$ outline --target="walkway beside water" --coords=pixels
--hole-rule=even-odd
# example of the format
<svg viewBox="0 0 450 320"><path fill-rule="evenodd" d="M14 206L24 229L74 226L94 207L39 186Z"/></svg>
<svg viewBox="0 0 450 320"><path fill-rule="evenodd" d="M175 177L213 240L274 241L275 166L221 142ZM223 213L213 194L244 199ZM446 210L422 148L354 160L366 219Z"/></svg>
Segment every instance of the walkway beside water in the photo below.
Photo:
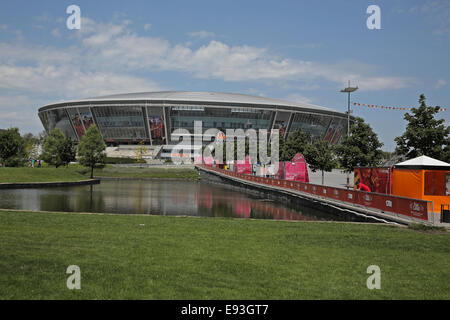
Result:
<svg viewBox="0 0 450 320"><path fill-rule="evenodd" d="M338 169L334 169L330 172L324 172L324 185L327 186L342 188L346 188L347 178L347 174L342 171L344 170ZM321 171L312 172L308 167L308 172L311 184L322 185L322 175ZM349 181L351 186L353 185L353 173L350 173L349 176L350 177Z"/></svg>
<svg viewBox="0 0 450 320"><path fill-rule="evenodd" d="M234 183L252 189L270 194L277 194L282 198L286 196L305 200L316 205L324 206L324 209L333 210L337 213L342 212L346 212L349 214L367 216L379 221L394 221L398 223L407 224L412 222L435 225L439 222L427 217L427 205L423 208L424 203L420 200L389 196L384 196L388 199L382 208L372 202L374 195L369 197L366 193L358 194L354 190L334 189L338 193L337 197L332 196L333 190L327 190L328 187L322 187L309 184L304 184L305 189L311 187L312 191L304 192L303 188L300 190L296 183L249 176L241 174L231 173L225 171L198 165L197 169L204 175L206 179L210 176L223 181L223 183ZM343 193L345 199L352 199L349 201L342 201L339 193ZM368 201L372 206L365 205ZM409 208L405 209L405 204Z"/></svg>

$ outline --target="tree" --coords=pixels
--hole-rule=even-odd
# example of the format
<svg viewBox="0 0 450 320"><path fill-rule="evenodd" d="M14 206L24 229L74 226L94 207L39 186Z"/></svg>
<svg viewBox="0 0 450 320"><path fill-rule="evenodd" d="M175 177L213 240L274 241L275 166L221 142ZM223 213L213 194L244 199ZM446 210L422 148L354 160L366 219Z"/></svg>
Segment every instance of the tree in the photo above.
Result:
<svg viewBox="0 0 450 320"><path fill-rule="evenodd" d="M18 128L12 128L5 130L0 130L0 162L5 166L17 166L22 165L24 161L26 156L25 143L24 139L20 135Z"/></svg>
<svg viewBox="0 0 450 320"><path fill-rule="evenodd" d="M57 168L62 165L66 165L67 166L70 162L75 160L75 147L73 142L71 138L65 136L59 128L54 128L49 134L46 138L43 145L42 151L42 159L46 162L53 165Z"/></svg>
<svg viewBox="0 0 450 320"><path fill-rule="evenodd" d="M78 146L78 152L79 162L83 165L91 168L91 173L90 177L93 178L94 167L103 167L105 162L106 154L105 155L106 146L100 133L99 129L93 124L86 132L82 138Z"/></svg>
<svg viewBox="0 0 450 320"><path fill-rule="evenodd" d="M339 161L346 172L352 172L354 167L359 166L375 166L379 165L383 157L383 153L380 148L384 145L378 139L377 134L372 129L369 124L366 124L363 119L358 117L352 125L350 129L350 136L345 136L341 144L336 149L336 153L339 157Z"/></svg>
<svg viewBox="0 0 450 320"><path fill-rule="evenodd" d="M299 128L298 130L288 136L283 145L283 149L280 145L280 161L291 161L294 156L298 153L302 153L303 154L305 150L309 143L309 139L308 135Z"/></svg>
<svg viewBox="0 0 450 320"><path fill-rule="evenodd" d="M394 138L397 145L396 154L403 155L409 159L424 155L441 160L446 162L450 162L450 127L444 125L444 119L437 120L434 115L439 112L440 106L433 107L426 105L425 96L421 93L419 100L420 106L417 108L411 108L412 114L408 113L404 114L404 118L408 123L405 132L399 137Z"/></svg>
<svg viewBox="0 0 450 320"><path fill-rule="evenodd" d="M68 166L69 163L76 160L76 147L73 140L66 136L61 147L61 158L63 165Z"/></svg>
<svg viewBox="0 0 450 320"><path fill-rule="evenodd" d="M335 159L333 146L329 145L327 141L323 140L318 140L312 145L307 146L304 152L305 159L313 172L320 170L322 173L322 185L324 185L324 171L330 172L337 164Z"/></svg>
<svg viewBox="0 0 450 320"><path fill-rule="evenodd" d="M29 158L33 159L37 159L39 158L39 154L40 144L39 137L35 136L31 133L23 134L23 138L25 143L26 157Z"/></svg>

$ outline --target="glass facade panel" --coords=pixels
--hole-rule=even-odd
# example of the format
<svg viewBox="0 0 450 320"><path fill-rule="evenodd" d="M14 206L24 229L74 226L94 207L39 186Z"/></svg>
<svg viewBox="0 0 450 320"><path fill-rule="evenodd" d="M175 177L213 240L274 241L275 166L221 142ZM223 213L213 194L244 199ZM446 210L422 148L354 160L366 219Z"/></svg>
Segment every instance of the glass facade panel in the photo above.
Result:
<svg viewBox="0 0 450 320"><path fill-rule="evenodd" d="M340 122L340 118L333 117L331 122L325 134L324 139L325 141L332 142L336 132L336 130Z"/></svg>
<svg viewBox="0 0 450 320"><path fill-rule="evenodd" d="M68 108L67 111L72 122L73 127L79 139L84 135L84 128L79 114L77 108Z"/></svg>
<svg viewBox="0 0 450 320"><path fill-rule="evenodd" d="M177 129L184 129L194 135L194 121L202 121L203 134L208 129L215 128L224 132L228 129L268 129L279 129L281 134L290 134L300 128L309 136L310 142L323 138L332 144L339 144L347 129L347 120L343 114L343 117L303 112L279 111L268 109L245 108L232 106L214 107L206 105L179 105L165 106L133 105L129 101L128 104L118 105L66 106L65 108L55 109L40 112L39 116L47 132L59 127L65 135L77 140L81 139L87 129L93 124L97 124L106 142L115 144L120 143L138 143L145 139L147 143L151 137L153 145L161 145L179 143L180 138L171 134Z"/></svg>
<svg viewBox="0 0 450 320"><path fill-rule="evenodd" d="M147 114L149 126L150 134L151 134L152 144L157 145L166 144L165 129L165 122L164 111L163 107L147 107Z"/></svg>
<svg viewBox="0 0 450 320"><path fill-rule="evenodd" d="M289 112L283 112L279 111L281 112L277 112L276 118L273 127L273 129L279 129L279 131L280 135L285 136L285 134L288 124L291 113Z"/></svg>
<svg viewBox="0 0 450 320"><path fill-rule="evenodd" d="M80 114L80 119L82 123L83 128L86 130L92 125L94 124L94 122L93 117L89 108L90 107L80 107L82 108L78 108L79 116ZM80 140L81 138L82 136L80 136ZM81 134L83 135L85 133Z"/></svg>
<svg viewBox="0 0 450 320"><path fill-rule="evenodd" d="M170 107L170 128L171 132L178 128L183 128L188 130L189 132L194 133L194 121L202 121L202 127L204 131L210 128L216 128L224 132L227 129L269 129L271 118L273 111L261 110L246 108L223 108L201 107L178 107Z"/></svg>
<svg viewBox="0 0 450 320"><path fill-rule="evenodd" d="M43 125L45 130L48 132L49 130L49 124L47 112L39 112L39 114L38 114L41 121Z"/></svg>
<svg viewBox="0 0 450 320"><path fill-rule="evenodd" d="M332 144L339 144L341 141L343 137L347 132L347 119L341 118L336 118L338 119L337 124L335 129L335 133L331 141Z"/></svg>
<svg viewBox="0 0 450 320"><path fill-rule="evenodd" d="M322 137L327 129L331 121L332 117L328 116L308 113L297 113L295 115L289 132L291 133L296 131L300 128L304 132L308 134L313 140Z"/></svg>
<svg viewBox="0 0 450 320"><path fill-rule="evenodd" d="M50 110L45 112L48 120L48 132L52 131L53 129L58 128L62 131L65 136L77 140L77 138L73 129L70 121L68 117L65 109L53 109L55 110Z"/></svg>
<svg viewBox="0 0 450 320"><path fill-rule="evenodd" d="M98 125L103 135L104 139L146 139L147 137L144 126L142 107L138 106L123 106L119 107L105 106L96 107L92 107Z"/></svg>

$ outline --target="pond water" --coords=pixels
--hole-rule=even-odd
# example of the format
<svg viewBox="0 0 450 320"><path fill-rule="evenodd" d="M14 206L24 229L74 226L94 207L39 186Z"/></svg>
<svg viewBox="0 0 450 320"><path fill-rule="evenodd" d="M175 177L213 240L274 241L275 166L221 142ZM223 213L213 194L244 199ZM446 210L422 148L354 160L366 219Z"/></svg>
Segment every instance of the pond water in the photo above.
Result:
<svg viewBox="0 0 450 320"><path fill-rule="evenodd" d="M342 220L337 217L306 207L276 201L231 188L223 185L200 181L150 180L103 180L99 185L33 189L6 189L0 190L0 208L9 209L53 211L110 213L125 214L182 215L193 216L254 218L296 220Z"/></svg>

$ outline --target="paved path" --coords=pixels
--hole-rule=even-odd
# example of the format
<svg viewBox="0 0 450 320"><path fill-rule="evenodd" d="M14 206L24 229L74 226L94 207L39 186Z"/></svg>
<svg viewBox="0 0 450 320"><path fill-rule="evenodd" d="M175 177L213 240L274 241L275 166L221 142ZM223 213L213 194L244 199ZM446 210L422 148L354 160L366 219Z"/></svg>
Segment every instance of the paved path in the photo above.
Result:
<svg viewBox="0 0 450 320"><path fill-rule="evenodd" d="M324 185L329 186L342 188L346 188L347 174L338 169L334 169L330 172L324 172ZM321 171L312 172L309 168L308 170L310 181L310 183L320 185L322 184L322 175ZM350 181L351 186L353 183L353 173L350 173Z"/></svg>

